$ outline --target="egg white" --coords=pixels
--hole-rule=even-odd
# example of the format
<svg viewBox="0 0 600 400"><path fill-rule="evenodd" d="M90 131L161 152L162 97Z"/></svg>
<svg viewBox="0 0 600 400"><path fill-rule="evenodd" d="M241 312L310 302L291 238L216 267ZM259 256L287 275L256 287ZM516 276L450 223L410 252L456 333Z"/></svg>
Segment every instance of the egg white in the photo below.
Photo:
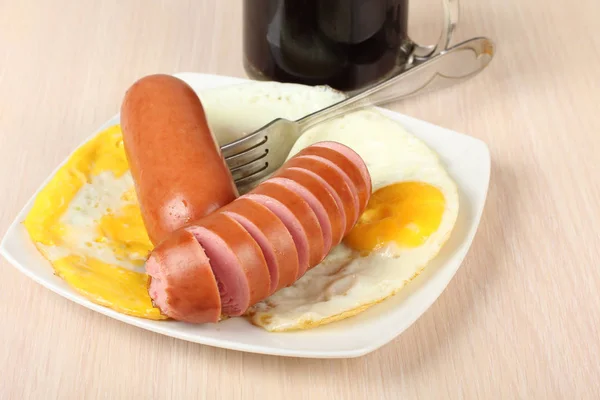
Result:
<svg viewBox="0 0 600 400"><path fill-rule="evenodd" d="M349 317L398 292L412 279L418 275L431 259L435 257L453 229L458 214L459 202L456 185L446 171L435 152L397 123L376 110L362 110L317 126L305 133L296 143L289 156L291 157L305 147L320 141L337 141L355 150L364 160L371 176L374 191L394 183L414 181L430 184L440 190L445 200L445 207L439 227L422 245L414 248L401 248L393 243L362 257L342 243L334 248L322 263L306 274L292 286L281 290L251 309L252 322L270 331L283 331L309 328Z"/></svg>
<svg viewBox="0 0 600 400"><path fill-rule="evenodd" d="M140 267L136 267L127 259L118 258L112 249L105 243L97 242L98 234L98 224L101 218L111 210L119 210L126 204L120 197L133 186L133 180L129 172L118 178L109 170L94 177L88 182L82 185L61 216L58 221L65 229L60 245L49 245L37 244L42 248L45 255L51 262L73 254L95 258L108 264L116 265L141 272ZM140 259L139 256L132 254L133 259Z"/></svg>
<svg viewBox="0 0 600 400"><path fill-rule="evenodd" d="M274 82L249 82L218 88L204 90L199 93L207 118L209 126L219 144L223 145L259 128L276 118L297 119L342 100L346 97L343 93L334 90L325 86L311 87L295 84L285 84Z"/></svg>

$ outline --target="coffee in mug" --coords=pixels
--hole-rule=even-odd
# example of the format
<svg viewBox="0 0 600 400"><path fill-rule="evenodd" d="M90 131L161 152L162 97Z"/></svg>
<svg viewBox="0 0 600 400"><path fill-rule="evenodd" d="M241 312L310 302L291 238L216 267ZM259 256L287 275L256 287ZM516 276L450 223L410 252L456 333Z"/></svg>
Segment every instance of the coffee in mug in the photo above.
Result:
<svg viewBox="0 0 600 400"><path fill-rule="evenodd" d="M408 21L408 0L243 0L244 68L252 79L298 83L310 85L328 85L341 91L352 91L366 87L403 70L412 63L415 57L426 57L434 51L436 46L423 47L417 45L410 40L407 33ZM444 0L446 15L446 25L438 46L446 46L456 22L456 16L457 0Z"/></svg>

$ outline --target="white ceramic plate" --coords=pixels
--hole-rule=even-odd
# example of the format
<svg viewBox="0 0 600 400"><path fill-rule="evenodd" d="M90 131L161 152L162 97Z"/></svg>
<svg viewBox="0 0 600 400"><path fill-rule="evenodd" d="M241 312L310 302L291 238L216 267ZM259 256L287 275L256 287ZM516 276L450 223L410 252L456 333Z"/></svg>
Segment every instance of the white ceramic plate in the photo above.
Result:
<svg viewBox="0 0 600 400"><path fill-rule="evenodd" d="M236 350L284 356L323 358L357 357L375 350L394 339L424 313L439 296L457 271L471 244L477 229L484 206L490 174L490 158L487 146L477 139L390 111L383 110L386 115L400 122L409 131L421 139L438 152L448 171L458 184L460 199L460 210L454 231L440 253L415 280L397 295L352 318L310 330L286 333L270 333L253 325L241 318L233 318L218 324L195 325L171 321L154 321L128 316L93 303L72 290L66 283L54 274L51 264L38 252L21 223L30 209L35 195L26 204L8 230L0 246L0 253L17 268L35 281L58 294L88 308L126 323L165 335L193 342ZM244 82L243 79L211 75L187 73L178 75L197 90ZM118 122L117 115L101 127L97 132Z"/></svg>

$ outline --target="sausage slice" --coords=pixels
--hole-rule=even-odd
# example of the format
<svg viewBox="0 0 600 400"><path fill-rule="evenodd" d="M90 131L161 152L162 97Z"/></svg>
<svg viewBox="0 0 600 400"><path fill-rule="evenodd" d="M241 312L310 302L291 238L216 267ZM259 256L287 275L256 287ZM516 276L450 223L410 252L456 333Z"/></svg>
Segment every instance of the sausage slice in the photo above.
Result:
<svg viewBox="0 0 600 400"><path fill-rule="evenodd" d="M347 176L357 189L359 200L359 208L363 210L366 206L371 193L371 180L365 165L361 158L351 149L337 142L319 142L300 151L297 156L308 155L318 156L330 161L339 167Z"/></svg>
<svg viewBox="0 0 600 400"><path fill-rule="evenodd" d="M270 294L277 290L290 285L296 281L299 265L296 246L290 233L279 218L265 206L249 198L240 198L219 210L234 219L242 225L255 240L260 247L267 263L271 279Z"/></svg>
<svg viewBox="0 0 600 400"><path fill-rule="evenodd" d="M316 216L322 232L324 256L330 251L332 244L332 230L330 218L322 203L306 188L295 181L284 177L278 176L270 178L268 182L280 185L292 191L302 197L311 208Z"/></svg>
<svg viewBox="0 0 600 400"><path fill-rule="evenodd" d="M313 266L318 264L325 257L327 253L324 247L323 232L318 219L315 213L307 202L300 195L284 186L269 180L261 184L251 191L252 194L264 195L278 201L291 211L300 223L308 239L309 261L309 266Z"/></svg>
<svg viewBox="0 0 600 400"><path fill-rule="evenodd" d="M356 165L359 169L362 175L364 180L369 188L369 192L373 191L372 190L372 182L370 174L367 166L365 162L359 154L349 147L342 144L338 142L330 141L324 141L313 144L316 147L322 147L329 148L333 150L337 151L345 156Z"/></svg>
<svg viewBox="0 0 600 400"><path fill-rule="evenodd" d="M346 227L343 235L347 234L357 221L359 216L358 197L357 191L352 182L348 182L347 177L340 168L328 160L315 156L295 156L288 160L282 167L282 169L294 167L310 171L319 176L327 183L333 192L340 198L340 202L344 210L346 218Z"/></svg>
<svg viewBox="0 0 600 400"><path fill-rule="evenodd" d="M218 322L221 311L221 302L218 287L208 259L202 247L191 233L183 230L177 230L155 248L145 264L146 271L150 277L149 294L153 302L161 311L164 315L177 320L196 323Z"/></svg>
<svg viewBox="0 0 600 400"><path fill-rule="evenodd" d="M293 181L300 185L310 192L315 199L320 203L329 219L331 227L331 248L340 243L343 237L346 224L346 218L343 208L340 208L341 204L341 199L338 203L332 193L333 189L329 190L328 185L324 180L313 173L309 171L293 167L288 168L283 168L276 172L274 176L288 179ZM309 201L306 197L305 200Z"/></svg>
<svg viewBox="0 0 600 400"><path fill-rule="evenodd" d="M188 231L192 233L204 249L208 257L219 288L223 314L230 316L240 316L246 311L248 307L266 298L270 293L270 277L268 268L262 251L254 239L239 223L229 216L220 212L216 212L187 227Z"/></svg>

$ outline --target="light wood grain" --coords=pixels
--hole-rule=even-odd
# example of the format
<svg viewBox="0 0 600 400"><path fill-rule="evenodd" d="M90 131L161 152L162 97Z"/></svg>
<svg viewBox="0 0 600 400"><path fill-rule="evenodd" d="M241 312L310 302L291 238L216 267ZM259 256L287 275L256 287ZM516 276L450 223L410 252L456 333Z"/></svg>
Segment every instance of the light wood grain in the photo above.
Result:
<svg viewBox="0 0 600 400"><path fill-rule="evenodd" d="M393 109L483 139L491 148L493 169L488 200L479 232L462 268L437 302L404 334L372 355L350 360L314 360L270 357L223 350L174 340L120 323L74 304L33 283L2 259L0 265L0 399L262 398L477 399L600 399L600 229L600 77L600 36L596 33L600 2L593 0L566 2L562 0L461 0L460 40L477 35L491 36L498 44L498 56L484 74L457 87L396 104ZM241 1L163 0L0 0L0 189L0 235L4 233L14 216L49 173L77 144L117 111L125 89L136 79L147 73L189 71L245 76L241 61ZM437 25L436 0L412 1L410 32L416 37L431 39Z"/></svg>

